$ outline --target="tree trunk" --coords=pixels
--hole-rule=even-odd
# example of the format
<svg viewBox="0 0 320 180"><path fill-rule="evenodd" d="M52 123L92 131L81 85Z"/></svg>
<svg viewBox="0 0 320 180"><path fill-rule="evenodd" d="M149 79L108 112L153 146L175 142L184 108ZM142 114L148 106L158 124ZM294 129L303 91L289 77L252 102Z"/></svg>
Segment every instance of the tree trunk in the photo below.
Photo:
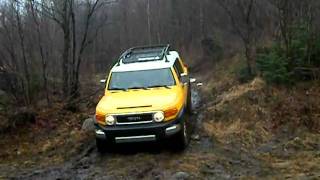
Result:
<svg viewBox="0 0 320 180"><path fill-rule="evenodd" d="M71 65L70 84L70 92L69 96L71 101L79 96L79 93L78 88L79 90L78 83L78 73L76 67L77 61L76 63L77 53L76 55L77 47L76 26L74 8L74 2L75 1L71 0L70 8L71 16L72 34L72 43L73 41L72 50L72 61Z"/></svg>
<svg viewBox="0 0 320 180"><path fill-rule="evenodd" d="M69 61L70 43L70 31L68 27L66 28L64 28L64 44L63 51L62 68L62 79L63 83L62 86L63 94L64 98L67 98L69 94Z"/></svg>
<svg viewBox="0 0 320 180"><path fill-rule="evenodd" d="M256 50L254 46L255 45L251 45L247 44L245 46L245 54L247 62L246 64L247 64L248 75L253 76L254 74L255 76L257 72L256 63Z"/></svg>
<svg viewBox="0 0 320 180"><path fill-rule="evenodd" d="M23 66L24 70L25 78L22 78L26 80L25 97L26 105L30 105L30 74L29 70L28 65L25 48L25 44L24 33L22 27L22 25L20 17L19 10L15 8L16 17L17 21L18 32L20 43L22 54Z"/></svg>
<svg viewBox="0 0 320 180"><path fill-rule="evenodd" d="M63 20L61 25L63 30L64 36L63 54L62 61L62 78L63 84L62 82L63 97L67 99L70 93L70 75L69 77L70 65L69 56L71 45L71 39L70 34L71 36L70 27L70 9L69 3L71 3L70 0L66 0L63 5L63 9L62 12L63 16Z"/></svg>
<svg viewBox="0 0 320 180"><path fill-rule="evenodd" d="M72 100L80 96L79 87L80 83L79 78L80 67L83 59L83 55L85 50L89 44L93 42L92 40L88 40L88 35L90 26L90 22L95 10L96 10L98 4L100 0L96 0L93 4L92 7L89 3L88 6L88 12L87 17L85 23L85 27L80 46L79 54L77 56L77 61L75 61L76 55L76 43L75 38L76 38L75 34L76 32L75 19L73 7L71 8L71 12L73 32L73 36L74 42L73 40L74 46L73 55L74 61L73 59L72 76L71 87L70 100Z"/></svg>
<svg viewBox="0 0 320 180"><path fill-rule="evenodd" d="M203 1L199 1L199 17L200 25L199 29L200 27L201 36L202 38L206 38L207 36L207 35L205 27L204 12Z"/></svg>
<svg viewBox="0 0 320 180"><path fill-rule="evenodd" d="M148 28L148 42L150 46L152 42L151 27L151 21L150 6L150 0L147 0L147 14Z"/></svg>
<svg viewBox="0 0 320 180"><path fill-rule="evenodd" d="M42 38L40 28L40 24L38 20L37 19L34 7L33 1L30 2L32 14L36 27L38 43L38 47L40 52L42 67L42 77L44 82L43 83L43 87L45 91L46 97L47 105L50 106L50 101L48 89L47 71L47 62L45 58L43 45L42 42Z"/></svg>

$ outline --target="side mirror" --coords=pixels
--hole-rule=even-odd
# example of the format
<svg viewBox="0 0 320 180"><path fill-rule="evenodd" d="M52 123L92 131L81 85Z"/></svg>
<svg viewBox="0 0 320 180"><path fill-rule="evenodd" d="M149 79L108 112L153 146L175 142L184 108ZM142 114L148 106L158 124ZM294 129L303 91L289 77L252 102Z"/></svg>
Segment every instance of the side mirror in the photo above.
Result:
<svg viewBox="0 0 320 180"><path fill-rule="evenodd" d="M198 80L196 78L190 78L190 83L194 83Z"/></svg>
<svg viewBox="0 0 320 180"><path fill-rule="evenodd" d="M186 76L187 76L187 73L181 73L181 77Z"/></svg>
<svg viewBox="0 0 320 180"><path fill-rule="evenodd" d="M100 83L105 84L106 83L106 79L102 79L101 78Z"/></svg>
<svg viewBox="0 0 320 180"><path fill-rule="evenodd" d="M186 73L182 73L181 76L181 78L180 79L183 84L187 84L189 80L189 78L187 74Z"/></svg>

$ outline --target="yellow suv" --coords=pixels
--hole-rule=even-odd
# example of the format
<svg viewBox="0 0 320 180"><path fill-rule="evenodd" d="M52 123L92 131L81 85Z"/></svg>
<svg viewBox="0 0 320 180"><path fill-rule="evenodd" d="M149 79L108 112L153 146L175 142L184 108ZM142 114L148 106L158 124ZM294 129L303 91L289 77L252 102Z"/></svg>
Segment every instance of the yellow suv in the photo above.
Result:
<svg viewBox="0 0 320 180"><path fill-rule="evenodd" d="M107 144L114 143L144 142L149 141L154 141L171 137L174 141L173 145L179 149L183 149L188 145L190 137L190 122L185 118L186 113L191 113L191 97L190 80L187 67L182 61L179 55L176 51L170 51L170 45L164 46L153 46L132 48L123 53L117 63L113 66L107 79L100 82L106 82L106 87L104 95L96 107L95 124L96 143L98 151L102 152L106 150Z"/></svg>

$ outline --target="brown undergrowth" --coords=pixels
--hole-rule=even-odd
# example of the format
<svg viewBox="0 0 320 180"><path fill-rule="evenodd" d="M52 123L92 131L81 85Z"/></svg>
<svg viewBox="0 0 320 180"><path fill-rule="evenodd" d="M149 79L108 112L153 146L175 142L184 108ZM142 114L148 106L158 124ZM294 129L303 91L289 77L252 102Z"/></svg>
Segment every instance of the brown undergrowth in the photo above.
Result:
<svg viewBox="0 0 320 180"><path fill-rule="evenodd" d="M81 127L83 120L89 117L88 110L81 112L74 113L64 110L62 104L55 104L50 108L38 110L34 123L16 127L8 130L7 132L0 135L0 144L1 148L0 155L0 159L1 163L7 163L14 167L20 167L45 166L62 163L69 159L74 155L78 153L80 148L81 150L90 136L91 135L81 131Z"/></svg>
<svg viewBox="0 0 320 180"><path fill-rule="evenodd" d="M213 99L207 103L205 117L208 121L203 122L203 130L216 141L220 143L224 146L233 146L239 148L242 152L246 152L258 159L269 168L267 176L274 177L320 177L316 172L320 172L317 165L320 161L319 151L320 149L320 118L319 114L320 110L320 87L317 82L303 82L291 87L278 87L267 85L261 78L256 78L252 81L244 84L237 84L224 91L217 93ZM212 87L216 90L220 87Z"/></svg>

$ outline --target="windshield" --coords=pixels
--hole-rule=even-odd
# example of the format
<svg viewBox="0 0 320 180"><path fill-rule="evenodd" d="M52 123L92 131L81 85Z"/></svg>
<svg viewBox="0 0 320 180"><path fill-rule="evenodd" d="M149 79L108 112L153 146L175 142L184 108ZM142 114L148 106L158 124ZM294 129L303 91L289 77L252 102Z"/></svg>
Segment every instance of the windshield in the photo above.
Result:
<svg viewBox="0 0 320 180"><path fill-rule="evenodd" d="M118 90L135 89L166 86L164 87L166 87L175 85L175 81L172 73L170 68L166 68L168 69L162 69L148 70L140 71L120 72L116 72L112 73L109 85L109 90Z"/></svg>

